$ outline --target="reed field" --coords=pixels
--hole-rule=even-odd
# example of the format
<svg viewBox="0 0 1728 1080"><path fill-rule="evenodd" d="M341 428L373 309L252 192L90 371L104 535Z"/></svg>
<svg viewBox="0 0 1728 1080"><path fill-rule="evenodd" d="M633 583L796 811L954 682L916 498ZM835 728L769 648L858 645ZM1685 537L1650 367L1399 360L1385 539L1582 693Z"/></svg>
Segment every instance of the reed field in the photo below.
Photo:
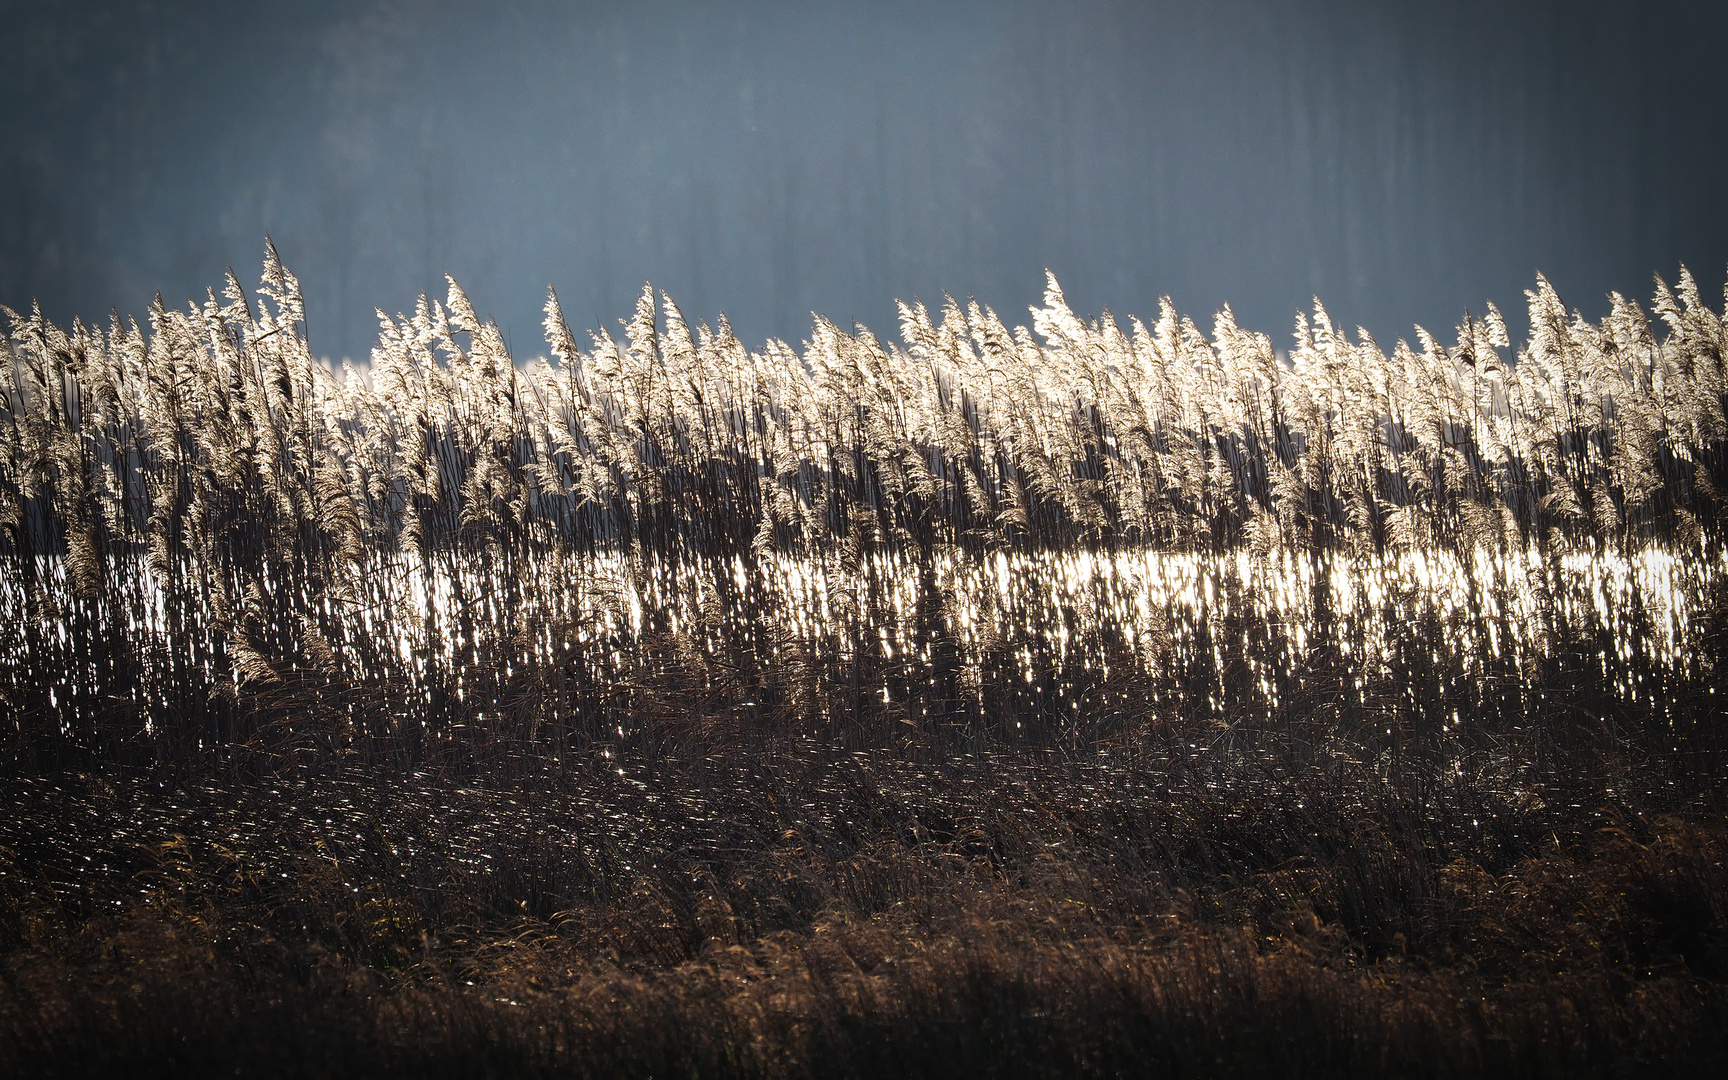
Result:
<svg viewBox="0 0 1728 1080"><path fill-rule="evenodd" d="M220 296L98 328L9 312L0 365L0 1067L18 1075L361 1074L734 1076L925 1075L1650 1075L1728 1066L1728 829L1719 684L1728 652L1728 554L1721 514L1728 455L1728 327L1685 270L1645 308L1616 294L1600 323L1582 318L1538 277L1521 347L1491 304L1442 342L1421 329L1391 349L1335 326L1318 300L1286 345L1218 313L1208 332L1164 302L1153 322L1076 316L1052 277L1028 329L976 303L901 304L898 344L817 318L807 342L750 348L645 288L631 319L580 344L549 295L545 359L516 359L459 288L381 323L369 363L332 368L309 347L299 285L270 249L256 295L231 278Z"/></svg>

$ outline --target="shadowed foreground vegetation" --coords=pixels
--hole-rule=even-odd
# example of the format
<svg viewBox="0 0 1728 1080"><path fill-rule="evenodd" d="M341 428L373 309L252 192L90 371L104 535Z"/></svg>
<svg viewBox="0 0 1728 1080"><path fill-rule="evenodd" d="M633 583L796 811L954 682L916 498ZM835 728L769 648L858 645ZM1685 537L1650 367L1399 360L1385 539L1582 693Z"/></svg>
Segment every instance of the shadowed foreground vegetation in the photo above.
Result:
<svg viewBox="0 0 1728 1080"><path fill-rule="evenodd" d="M1071 754L1023 750L977 756L847 753L807 741L597 751L554 775L456 779L331 769L245 782L72 774L7 782L0 818L0 1069L15 1075L359 1074L728 1076L951 1075L957 1068L1007 1075L1702 1075L1728 1064L1728 828L1714 755L1653 756L1582 722L1555 737L1545 764L1512 766L1496 753L1385 778L1338 747L1290 745L1188 752L1180 741Z"/></svg>

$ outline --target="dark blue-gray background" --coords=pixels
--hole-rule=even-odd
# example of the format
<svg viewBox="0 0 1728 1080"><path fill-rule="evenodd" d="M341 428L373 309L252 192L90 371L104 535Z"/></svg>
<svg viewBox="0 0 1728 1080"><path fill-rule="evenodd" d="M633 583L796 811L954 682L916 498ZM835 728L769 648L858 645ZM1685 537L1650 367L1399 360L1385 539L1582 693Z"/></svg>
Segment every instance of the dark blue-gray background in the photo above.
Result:
<svg viewBox="0 0 1728 1080"><path fill-rule="evenodd" d="M364 358L376 332L374 309L406 310L449 271L504 328L518 357L542 353L538 311L552 283L576 327L617 326L646 278L673 294L692 321L726 311L746 342L807 336L811 310L895 337L894 298L974 295L1018 323L1054 268L1079 312L1152 313L1164 293L1203 324L1227 300L1243 323L1286 341L1294 312L1317 293L1344 325L1364 325L1387 346L1418 322L1441 332L1492 299L1515 319L1537 270L1590 315L1610 288L1647 301L1653 272L1672 278L1683 261L1718 299L1728 258L1728 80L1722 76L1728 5L1698 1L1343 3L1213 0L1209 3L690 3L16 3L0 3L0 303L23 309L36 297L56 320L142 313L157 290L173 305L202 294L230 264L252 285L267 232L304 283L314 350Z"/></svg>

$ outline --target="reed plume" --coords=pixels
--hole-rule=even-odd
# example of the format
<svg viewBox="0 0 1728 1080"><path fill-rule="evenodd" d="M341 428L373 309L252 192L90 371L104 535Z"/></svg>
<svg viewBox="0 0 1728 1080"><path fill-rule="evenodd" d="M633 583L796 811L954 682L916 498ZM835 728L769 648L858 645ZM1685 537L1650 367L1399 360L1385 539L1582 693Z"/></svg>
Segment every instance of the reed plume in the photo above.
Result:
<svg viewBox="0 0 1728 1080"><path fill-rule="evenodd" d="M1494 679L1520 679L1578 635L1642 634L1599 666L1602 686L1633 696L1699 669L1688 644L1720 569L1717 511L1724 464L1727 330L1684 269L1674 289L1658 280L1652 319L1618 294L1600 324L1569 312L1545 278L1528 295L1531 339L1514 354L1500 312L1463 320L1450 347L1422 329L1390 350L1338 328L1317 300L1285 353L1222 310L1209 337L1165 299L1153 324L1076 316L1052 275L1028 329L977 303L901 304L899 344L817 318L807 342L746 349L725 321L693 327L669 297L644 287L620 340L600 329L584 352L550 292L544 312L549 357L520 364L456 283L407 315L384 315L369 364L336 372L309 351L298 282L269 247L255 299L230 276L220 296L100 330L6 311L0 432L5 698L15 752L58 754L259 746L413 757L438 746L538 746L636 728L652 715L702 725L736 715L767 726L879 723L1037 739L1176 712L1274 717L1305 709L1342 662L1352 673L1324 699L1346 712L1410 679L1397 624L1472 616L1428 696L1484 705ZM1436 581L1453 581L1462 600L1435 599Z"/></svg>

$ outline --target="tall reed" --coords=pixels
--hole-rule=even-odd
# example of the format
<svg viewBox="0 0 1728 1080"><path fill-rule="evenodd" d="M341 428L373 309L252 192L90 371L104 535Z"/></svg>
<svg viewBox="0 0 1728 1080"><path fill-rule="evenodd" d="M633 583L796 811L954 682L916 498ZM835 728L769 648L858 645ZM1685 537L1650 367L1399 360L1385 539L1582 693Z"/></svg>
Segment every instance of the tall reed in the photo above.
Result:
<svg viewBox="0 0 1728 1080"><path fill-rule="evenodd" d="M899 345L818 318L801 349L774 340L751 352L724 321L692 327L670 298L645 287L620 339L599 329L584 352L550 294L544 319L550 358L518 364L458 286L407 315L384 315L369 366L334 371L309 351L299 285L270 248L256 299L230 276L220 297L99 328L13 313L0 361L0 734L14 757L75 763L108 756L184 760L204 753L353 754L401 763L480 752L557 757L577 742L647 731L809 728L866 741L905 736L1040 741L1110 737L1173 717L1340 726L1389 709L1429 743L1466 724L1507 722L1584 679L1604 700L1661 699L1715 678L1702 631L1724 564L1716 526L1728 433L1728 330L1686 271L1654 296L1659 326L1618 294L1600 324L1570 313L1545 279L1528 294L1532 338L1514 354L1500 312L1464 321L1449 347L1422 330L1387 353L1364 333L1345 334L1317 301L1286 354L1221 311L1209 336L1165 299L1153 324L1074 315L1053 276L1028 330L975 303L901 304Z"/></svg>

